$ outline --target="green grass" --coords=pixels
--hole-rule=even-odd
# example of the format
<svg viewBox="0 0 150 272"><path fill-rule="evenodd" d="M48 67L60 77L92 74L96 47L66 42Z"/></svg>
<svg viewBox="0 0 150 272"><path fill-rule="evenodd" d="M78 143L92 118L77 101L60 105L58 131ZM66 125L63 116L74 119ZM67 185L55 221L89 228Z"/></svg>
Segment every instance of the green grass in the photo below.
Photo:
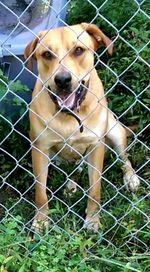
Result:
<svg viewBox="0 0 150 272"><path fill-rule="evenodd" d="M85 218L86 198L83 198L83 192L79 189L73 198L68 199L63 197L63 189L58 190L60 183L65 182L65 177L53 168L49 171L53 178L48 180L49 187L53 192L57 191L52 199L49 193L50 204L49 216L51 220L48 233L41 236L36 235L34 240L31 240L30 225L28 222L34 217L34 210L31 204L25 200L14 194L13 190L7 189L3 194L5 201L3 203L7 208L9 212L5 211L5 217L0 227L0 261L1 267L5 267L9 272L26 271L103 271L101 272L110 271L136 271L147 272L150 267L150 253L149 251L150 225L148 225L148 218L150 202L148 195L147 186L141 185L140 189L137 194L131 194L122 188L122 182L121 171L117 172L120 166L116 164L112 172L108 172L104 177L113 182L115 188L105 181L103 181L102 192L102 207L101 218L102 228L97 234L87 233L82 229L83 222L80 217ZM86 169L84 169L79 184L87 188L88 182ZM25 196L30 203L34 203L34 195L32 190ZM72 172L74 167L66 165L60 165L68 174ZM111 162L111 156L105 160ZM77 173L74 177L80 179ZM14 203L15 207L11 209Z"/></svg>
<svg viewBox="0 0 150 272"><path fill-rule="evenodd" d="M72 213L68 214L60 202L51 203L51 208L49 215L57 225L50 224L49 233L42 236L35 235L34 241L27 235L29 231L28 227L24 225L26 222L26 217L15 216L15 212L23 215L25 207L23 202L20 206L16 207L16 211L11 212L12 218L6 216L4 222L0 227L0 260L1 270L4 266L9 272L28 271L103 271L139 271L137 272L149 271L150 265L150 254L146 250L148 247L148 241L150 237L150 227L146 225L146 221L139 209L143 212L147 212L145 200L138 202L138 196L129 196L132 201L132 205L129 205L127 201L120 198L117 198L108 205L107 209L107 213L102 212L102 219L103 229L97 234L86 233L84 230L78 231L82 226L80 220ZM120 219L115 226L113 221L108 214L108 212L113 214L116 218ZM139 229L145 225L144 229ZM116 202L118 204L116 209ZM148 207L150 203L147 203ZM26 212L28 211L26 206Z"/></svg>

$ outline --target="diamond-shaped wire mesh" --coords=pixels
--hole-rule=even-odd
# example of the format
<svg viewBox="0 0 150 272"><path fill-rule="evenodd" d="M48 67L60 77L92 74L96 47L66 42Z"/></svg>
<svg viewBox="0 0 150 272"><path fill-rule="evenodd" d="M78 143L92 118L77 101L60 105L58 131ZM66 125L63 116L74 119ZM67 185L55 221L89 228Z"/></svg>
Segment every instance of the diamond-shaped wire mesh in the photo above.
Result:
<svg viewBox="0 0 150 272"><path fill-rule="evenodd" d="M97 210L100 215L101 226L95 233L87 232L84 228L86 209L86 204L91 188L88 179L88 168L94 168L87 159L89 153L83 153L71 144L72 138L81 127L81 123L69 137L65 138L52 128L63 144L50 158L40 150L41 155L47 158L49 168L46 189L47 189L49 210L47 216L49 223L48 230L38 234L35 229L31 231L31 226L37 209L35 204L34 195L36 179L32 171L31 150L35 142L47 132L48 123L40 117L46 126L32 142L29 136L29 126L28 115L30 107L36 97L29 101L25 98L28 93L30 97L31 90L18 80L25 70L27 74L26 81L28 86L28 77L38 78L36 74L27 68L27 61L13 53L6 45L7 41L17 34L24 30L33 34L33 38L38 37L37 33L33 33L32 24L28 17L31 11L39 16L35 2L39 5L38 1L24 1L24 12L14 12L13 6L6 1L0 1L0 7L6 15L5 21L0 23L2 34L7 28L7 39L1 43L1 49L7 51L7 55L13 56L20 65L20 72L11 80L5 76L3 67L1 64L0 77L1 92L0 97L0 152L0 186L1 190L0 199L0 261L1 271L116 271L149 271L150 267L150 191L149 178L150 174L149 165L150 160L149 145L150 98L149 85L149 74L150 70L149 57L150 53L149 46L150 27L149 14L150 9L147 1L137 1L89 0L69 0L57 14L59 21L69 28L71 25L85 21L91 24L96 24L114 42L114 52L112 56L108 56L107 49L102 47L94 53L95 57L94 67L102 81L108 102L109 112L113 112L116 118L130 133L126 150L140 182L138 192L130 192L124 183L121 169L124 163L123 159L113 147L99 139L106 147L105 161L102 173L102 198ZM78 158L76 162L62 161L58 160L59 155L66 147ZM60 14L67 6L67 20L63 21ZM53 8L52 1L41 1L43 6ZM62 109L59 109L48 122L54 122ZM61 64L69 52L66 52L59 60ZM11 18L13 26L7 25L7 17ZM46 83L37 96L43 92L44 88L49 92ZM83 120L83 130L87 129L90 135L91 131L84 124ZM88 112L85 119L89 117L94 112ZM34 239L30 238L33 231ZM62 64L63 68L68 70L66 66ZM46 166L40 174L44 173ZM40 44L44 44L41 38ZM87 89L93 96L92 91ZM99 141L94 148L98 147ZM97 168L96 171L101 174Z"/></svg>

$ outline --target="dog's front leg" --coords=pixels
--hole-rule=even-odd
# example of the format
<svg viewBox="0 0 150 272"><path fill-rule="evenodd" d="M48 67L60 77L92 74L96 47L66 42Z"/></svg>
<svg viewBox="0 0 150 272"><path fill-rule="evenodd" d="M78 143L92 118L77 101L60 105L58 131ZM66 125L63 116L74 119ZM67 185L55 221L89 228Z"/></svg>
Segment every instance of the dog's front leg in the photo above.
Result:
<svg viewBox="0 0 150 272"><path fill-rule="evenodd" d="M40 146L36 147L33 146L32 151L32 160L33 172L36 180L35 191L35 201L37 209L35 217L33 222L32 227L35 231L39 232L44 229L48 227L48 220L47 216L48 206L48 200L46 192L46 186L48 170L49 157L49 153L46 149L44 150L39 147Z"/></svg>
<svg viewBox="0 0 150 272"><path fill-rule="evenodd" d="M99 213L100 209L101 189L101 175L103 167L104 155L104 144L100 144L97 148L96 146L92 151L90 151L87 159L88 163L88 169L90 186L87 204L86 217L84 225L84 228L95 232L99 230L100 224Z"/></svg>

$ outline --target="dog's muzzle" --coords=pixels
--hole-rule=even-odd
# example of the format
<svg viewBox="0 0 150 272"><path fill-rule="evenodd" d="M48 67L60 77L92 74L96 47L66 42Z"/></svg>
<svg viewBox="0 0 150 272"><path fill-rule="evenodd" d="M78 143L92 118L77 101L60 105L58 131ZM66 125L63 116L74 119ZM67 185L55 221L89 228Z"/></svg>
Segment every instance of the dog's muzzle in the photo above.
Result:
<svg viewBox="0 0 150 272"><path fill-rule="evenodd" d="M55 103L57 110L61 110L61 112L63 112L73 116L78 122L80 127L80 132L83 132L83 127L81 119L80 119L76 113L74 113L74 110L78 110L76 111L79 112L80 106L86 97L87 89L84 85L84 81L82 81L82 83L76 91L70 93L65 91L60 91L56 94L52 93L51 89L48 85L48 92L53 102Z"/></svg>

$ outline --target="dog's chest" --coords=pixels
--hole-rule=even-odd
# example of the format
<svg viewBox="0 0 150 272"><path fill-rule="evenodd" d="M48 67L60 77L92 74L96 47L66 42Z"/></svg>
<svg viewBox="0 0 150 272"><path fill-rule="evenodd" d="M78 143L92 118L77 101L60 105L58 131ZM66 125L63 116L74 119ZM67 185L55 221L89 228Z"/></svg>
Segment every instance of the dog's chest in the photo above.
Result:
<svg viewBox="0 0 150 272"><path fill-rule="evenodd" d="M106 119L107 115L102 113L101 113L91 120L87 118L86 122L84 122L83 127L83 132L80 131L77 121L73 118L72 120L59 120L59 119L51 121L48 128L41 133L40 137L40 141L45 144L47 149L49 149L52 154L52 158L60 157L63 159L71 161L74 160L78 160L82 159L84 155L88 153L88 151L98 144L104 137L106 130L106 123L107 125Z"/></svg>
<svg viewBox="0 0 150 272"><path fill-rule="evenodd" d="M95 146L98 141L98 137L94 137L90 135L87 138L87 135L82 137L76 138L71 138L65 141L62 141L54 145L51 149L54 154L57 154L57 156L62 158L63 159L71 161L78 160L82 159L83 157L87 152L90 148L90 147Z"/></svg>

